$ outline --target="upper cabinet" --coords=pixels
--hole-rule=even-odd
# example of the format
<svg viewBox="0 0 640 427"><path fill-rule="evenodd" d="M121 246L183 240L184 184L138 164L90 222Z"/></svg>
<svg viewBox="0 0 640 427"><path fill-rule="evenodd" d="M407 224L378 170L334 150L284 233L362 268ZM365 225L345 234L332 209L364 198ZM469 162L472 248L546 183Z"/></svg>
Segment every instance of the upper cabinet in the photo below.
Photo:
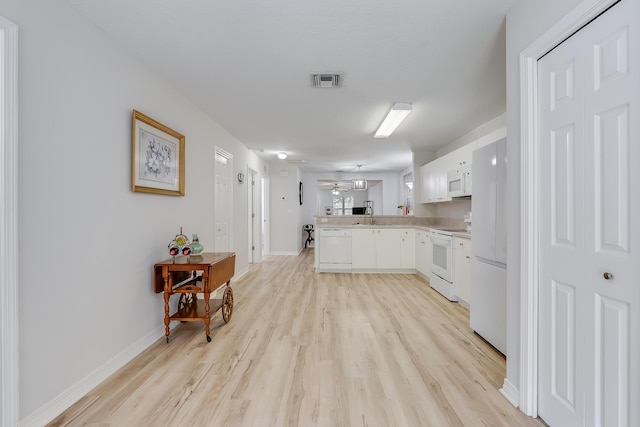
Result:
<svg viewBox="0 0 640 427"><path fill-rule="evenodd" d="M448 163L450 167L449 170L451 170L470 165L472 164L472 154L477 146L476 141L474 141L442 157L450 157L447 163Z"/></svg>
<svg viewBox="0 0 640 427"><path fill-rule="evenodd" d="M442 173L443 170L448 170L449 165L446 161L445 157L441 157L421 167L422 191L421 203L431 203L449 201L452 199L447 196L447 175Z"/></svg>
<svg viewBox="0 0 640 427"><path fill-rule="evenodd" d="M420 177L422 184L422 191L419 202L424 203L434 203L451 201L452 199L448 194L448 186L447 177L448 173L472 165L472 159L474 150L506 137L506 126L484 136L472 142L426 164L420 168Z"/></svg>

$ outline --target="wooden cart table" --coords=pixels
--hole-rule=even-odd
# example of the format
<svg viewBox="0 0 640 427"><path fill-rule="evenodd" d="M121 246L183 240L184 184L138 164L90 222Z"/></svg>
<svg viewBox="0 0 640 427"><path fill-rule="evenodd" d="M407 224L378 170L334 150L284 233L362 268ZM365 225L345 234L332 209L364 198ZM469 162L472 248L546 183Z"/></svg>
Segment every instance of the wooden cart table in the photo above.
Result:
<svg viewBox="0 0 640 427"><path fill-rule="evenodd" d="M203 253L198 255L180 256L155 264L154 269L154 293L164 292L164 319L166 339L169 343L170 325L170 320L185 321L201 321L205 324L206 339L210 343L210 324L211 316L221 309L223 320L228 323L231 317L233 309L233 293L229 283L235 271L235 252L221 252L219 253ZM172 294L179 294L178 307L174 314L170 315L169 301ZM226 284L222 299L210 300L210 294L224 284ZM198 299L196 294L203 294L203 299Z"/></svg>

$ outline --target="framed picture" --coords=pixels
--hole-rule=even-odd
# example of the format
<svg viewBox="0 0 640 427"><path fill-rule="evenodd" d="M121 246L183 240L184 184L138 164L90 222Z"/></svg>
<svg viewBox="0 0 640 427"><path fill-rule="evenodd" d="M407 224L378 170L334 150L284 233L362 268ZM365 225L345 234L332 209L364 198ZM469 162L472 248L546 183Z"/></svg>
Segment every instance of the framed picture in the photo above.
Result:
<svg viewBox="0 0 640 427"><path fill-rule="evenodd" d="M133 109L132 120L132 191L179 196L184 196L185 192L185 136Z"/></svg>

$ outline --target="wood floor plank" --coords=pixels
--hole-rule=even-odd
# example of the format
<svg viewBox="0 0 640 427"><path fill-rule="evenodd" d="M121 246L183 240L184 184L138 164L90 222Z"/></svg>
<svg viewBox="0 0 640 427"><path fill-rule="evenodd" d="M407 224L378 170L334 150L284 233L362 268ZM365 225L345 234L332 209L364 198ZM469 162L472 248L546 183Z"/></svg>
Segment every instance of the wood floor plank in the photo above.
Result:
<svg viewBox="0 0 640 427"><path fill-rule="evenodd" d="M267 426L545 426L542 421L529 418L511 406L499 392L505 373L505 358L470 330L468 311L432 290L426 281L414 275L382 274L317 274L313 268L313 249L306 249L299 257L268 256L263 263L252 265L248 274L233 284L235 303L231 323L225 324L218 313L211 322L212 343L206 343L202 323L186 323L172 329L170 344L161 339L54 420L51 426Z"/></svg>

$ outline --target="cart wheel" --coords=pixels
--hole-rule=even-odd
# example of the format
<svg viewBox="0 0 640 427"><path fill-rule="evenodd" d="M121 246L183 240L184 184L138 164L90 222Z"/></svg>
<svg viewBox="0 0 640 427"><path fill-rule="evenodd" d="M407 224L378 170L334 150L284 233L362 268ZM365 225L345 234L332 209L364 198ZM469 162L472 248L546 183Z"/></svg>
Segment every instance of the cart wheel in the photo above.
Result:
<svg viewBox="0 0 640 427"><path fill-rule="evenodd" d="M223 295L222 308L222 315L223 319L227 324L230 320L232 315L234 302L233 293L232 289L230 287L226 287L225 291Z"/></svg>
<svg viewBox="0 0 640 427"><path fill-rule="evenodd" d="M207 342L211 342L211 337L207 335L206 338Z"/></svg>

